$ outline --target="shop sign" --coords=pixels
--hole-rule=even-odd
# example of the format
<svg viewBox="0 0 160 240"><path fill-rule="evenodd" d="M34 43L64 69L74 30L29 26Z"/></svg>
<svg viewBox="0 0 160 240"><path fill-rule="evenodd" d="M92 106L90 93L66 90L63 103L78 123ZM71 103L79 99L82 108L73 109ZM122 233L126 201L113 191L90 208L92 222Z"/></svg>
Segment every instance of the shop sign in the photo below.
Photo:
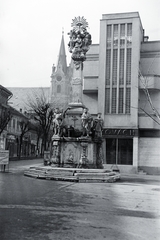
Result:
<svg viewBox="0 0 160 240"><path fill-rule="evenodd" d="M118 136L131 136L129 137L133 136L131 137L136 136L138 136L138 129L112 129L106 128L108 129L103 129L103 133L102 131L103 136L109 136L107 135Z"/></svg>
<svg viewBox="0 0 160 240"><path fill-rule="evenodd" d="M0 148L0 165L5 165L9 164L9 151L7 150L1 150Z"/></svg>

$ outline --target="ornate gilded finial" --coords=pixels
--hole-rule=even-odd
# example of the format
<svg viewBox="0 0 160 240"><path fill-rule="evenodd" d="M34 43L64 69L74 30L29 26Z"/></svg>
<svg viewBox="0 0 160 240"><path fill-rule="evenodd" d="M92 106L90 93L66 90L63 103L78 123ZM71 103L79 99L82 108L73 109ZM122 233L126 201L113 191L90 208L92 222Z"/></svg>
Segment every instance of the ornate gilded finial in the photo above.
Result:
<svg viewBox="0 0 160 240"><path fill-rule="evenodd" d="M88 23L84 17L79 17L81 16L77 17L76 16L73 20L72 18L72 24L71 25L75 31L77 31L85 29L88 27Z"/></svg>
<svg viewBox="0 0 160 240"><path fill-rule="evenodd" d="M68 32L70 38L70 42L68 44L69 48L69 52L72 53L72 58L74 61L74 62L76 69L80 69L79 68L82 62L86 60L86 53L89 49L89 47L91 44L92 43L91 36L87 30L88 24L88 23L84 17L81 17L79 16L72 19L72 22L71 27L72 25L72 29L69 34Z"/></svg>

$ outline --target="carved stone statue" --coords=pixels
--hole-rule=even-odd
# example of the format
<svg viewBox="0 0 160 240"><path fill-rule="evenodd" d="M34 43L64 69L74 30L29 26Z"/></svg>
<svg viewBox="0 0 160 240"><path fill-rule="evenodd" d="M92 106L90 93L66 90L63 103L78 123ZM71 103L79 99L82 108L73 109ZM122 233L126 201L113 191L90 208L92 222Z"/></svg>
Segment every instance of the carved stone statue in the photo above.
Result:
<svg viewBox="0 0 160 240"><path fill-rule="evenodd" d="M102 137L102 132L104 124L104 121L101 117L101 113L99 113L98 112L97 117L98 118L94 119L93 128L95 132L95 137Z"/></svg>
<svg viewBox="0 0 160 240"><path fill-rule="evenodd" d="M53 131L54 135L58 135L59 137L60 131L60 126L62 123L62 118L63 120L62 115L62 114L59 109L60 108L56 108L54 113L53 126Z"/></svg>
<svg viewBox="0 0 160 240"><path fill-rule="evenodd" d="M65 117L66 113L70 107L68 107L65 111L61 110L60 112L59 108L56 108L54 114L54 118L52 124L53 122L53 135L60 136L62 135L62 131L64 130L62 130L64 126L63 125L63 121Z"/></svg>
<svg viewBox="0 0 160 240"><path fill-rule="evenodd" d="M91 130L93 118L92 118L90 113L88 112L88 108L84 108L83 113L81 117L82 123L83 133L83 137L86 133L87 135L88 137L89 135Z"/></svg>

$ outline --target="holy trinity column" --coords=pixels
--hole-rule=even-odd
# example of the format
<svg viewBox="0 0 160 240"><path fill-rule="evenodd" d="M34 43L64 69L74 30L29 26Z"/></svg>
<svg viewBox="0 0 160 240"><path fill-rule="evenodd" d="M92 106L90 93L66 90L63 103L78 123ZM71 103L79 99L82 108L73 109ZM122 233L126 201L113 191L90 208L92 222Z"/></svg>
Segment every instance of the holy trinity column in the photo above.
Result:
<svg viewBox="0 0 160 240"><path fill-rule="evenodd" d="M72 54L71 57L73 61L74 64L72 82L71 80L72 88L72 104L77 106L82 104L82 94L83 74L83 63L86 59L86 54L89 49L89 47L92 43L91 36L87 30L88 24L85 18L78 16L80 17L75 17L72 21L72 29L69 33L69 36L70 40L68 44L69 48L69 52Z"/></svg>

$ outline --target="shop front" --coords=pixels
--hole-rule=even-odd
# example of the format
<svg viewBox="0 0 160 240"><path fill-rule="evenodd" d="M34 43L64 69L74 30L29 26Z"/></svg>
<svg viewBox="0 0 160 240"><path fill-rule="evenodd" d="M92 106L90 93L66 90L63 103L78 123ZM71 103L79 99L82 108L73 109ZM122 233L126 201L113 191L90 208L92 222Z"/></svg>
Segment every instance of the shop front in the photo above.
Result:
<svg viewBox="0 0 160 240"><path fill-rule="evenodd" d="M130 172L134 173L137 172L138 168L138 130L136 129L107 129L107 128L103 130L104 145L103 143L104 151L104 167L109 168L115 169L119 169L122 172Z"/></svg>

